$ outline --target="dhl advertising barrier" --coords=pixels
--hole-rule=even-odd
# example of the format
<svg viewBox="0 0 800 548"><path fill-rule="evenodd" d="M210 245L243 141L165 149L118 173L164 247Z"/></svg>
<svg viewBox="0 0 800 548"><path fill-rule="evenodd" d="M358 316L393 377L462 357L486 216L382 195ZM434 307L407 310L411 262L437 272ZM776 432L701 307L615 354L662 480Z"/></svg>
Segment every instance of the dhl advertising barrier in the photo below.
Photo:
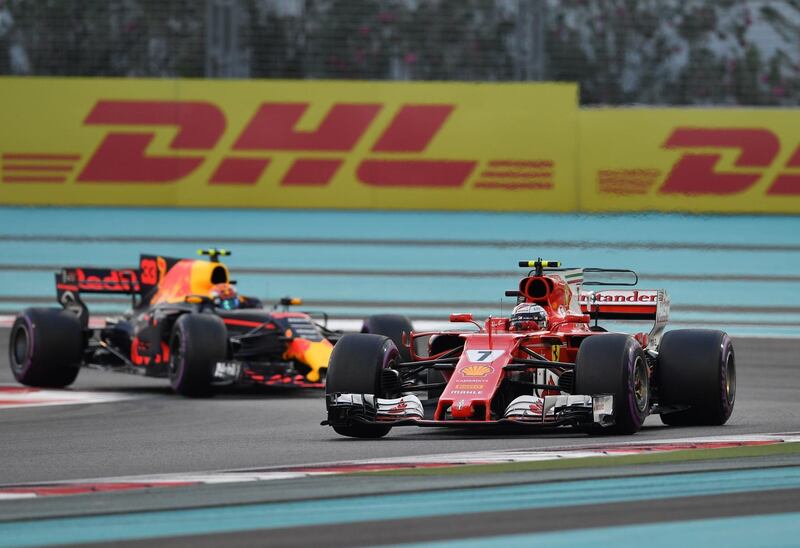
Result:
<svg viewBox="0 0 800 548"><path fill-rule="evenodd" d="M0 152L3 158L0 203L11 204L357 208L529 210L571 211L577 209L577 85L567 84L377 83L370 82L254 81L10 78L0 78Z"/></svg>
<svg viewBox="0 0 800 548"><path fill-rule="evenodd" d="M800 109L683 109L617 108L613 109L582 109L580 115L580 163L578 180L581 211L652 211L800 213Z"/></svg>
<svg viewBox="0 0 800 548"><path fill-rule="evenodd" d="M577 85L546 83L418 83L396 82L163 80L0 77L0 147L1 161L0 204L63 205L118 205L540 211L654 211L800 213L800 109L578 108Z"/></svg>

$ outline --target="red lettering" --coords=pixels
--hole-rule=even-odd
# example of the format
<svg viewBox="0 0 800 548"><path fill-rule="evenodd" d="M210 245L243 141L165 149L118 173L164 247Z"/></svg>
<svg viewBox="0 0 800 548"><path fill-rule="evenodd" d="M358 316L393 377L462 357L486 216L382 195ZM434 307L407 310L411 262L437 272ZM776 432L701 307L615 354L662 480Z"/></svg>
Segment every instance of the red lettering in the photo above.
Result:
<svg viewBox="0 0 800 548"><path fill-rule="evenodd" d="M84 122L89 125L121 125L176 126L180 129L169 146L176 150L208 150L214 147L223 133L226 125L224 114L216 105L203 102L177 101L118 101L104 100L97 103ZM173 182L187 176L203 162L204 158L196 156L146 156L146 149L155 136L154 132L111 132L104 139L77 179L82 182L132 182L155 183Z"/></svg>
<svg viewBox="0 0 800 548"><path fill-rule="evenodd" d="M768 189L767 194L772 195L800 195L800 174L780 174L775 179L771 187Z"/></svg>
<svg viewBox="0 0 800 548"><path fill-rule="evenodd" d="M270 162L268 158L224 158L217 168L210 181L213 184L256 184Z"/></svg>
<svg viewBox="0 0 800 548"><path fill-rule="evenodd" d="M438 132L453 110L454 105L404 105L373 147L372 152L422 152Z"/></svg>
<svg viewBox="0 0 800 548"><path fill-rule="evenodd" d="M784 173L778 175L766 194L771 195L800 195L800 173ZM800 168L800 147L798 147L785 166L788 168Z"/></svg>
<svg viewBox="0 0 800 548"><path fill-rule="evenodd" d="M136 272L132 270L119 270L101 271L103 274L108 271L108 275L96 274L87 274L83 269L79 268L75 270L77 289L85 291L130 292L132 289L138 292L140 288Z"/></svg>
<svg viewBox="0 0 800 548"><path fill-rule="evenodd" d="M143 284L150 285L155 285L158 281L158 275L156 261L152 259L142 259L140 263L141 279Z"/></svg>
<svg viewBox="0 0 800 548"><path fill-rule="evenodd" d="M290 186L301 185L327 185L331 180L342 163L341 159L314 159L302 158L295 161L284 177L281 184Z"/></svg>
<svg viewBox="0 0 800 548"><path fill-rule="evenodd" d="M440 160L406 160L368 159L361 162L357 169L357 175L360 181L371 186L388 187L426 187L443 188L463 186L478 162L472 161ZM372 152L420 152L424 151L443 125L454 109L454 105L404 105L372 148Z"/></svg>
<svg viewBox="0 0 800 548"><path fill-rule="evenodd" d="M120 282L119 272L115 271L112 271L111 274L102 278L103 288L108 290L115 291L121 290L123 286Z"/></svg>
<svg viewBox="0 0 800 548"><path fill-rule="evenodd" d="M87 276L82 268L76 269L77 280L77 284L79 289L88 290L102 290L102 282L99 277L95 276Z"/></svg>
<svg viewBox="0 0 800 548"><path fill-rule="evenodd" d="M120 281L121 287L123 291L129 291L133 290L138 292L140 288L136 271L130 270L121 270L114 273L118 273L118 276Z"/></svg>
<svg viewBox="0 0 800 548"><path fill-rule="evenodd" d="M729 129L677 128L663 146L667 148L735 148L741 151L735 163L738 168L768 167L779 152L780 143L776 135L769 130L756 128ZM713 194L722 195L742 192L754 184L761 177L761 173L743 173L715 172L714 169L722 154L684 154L674 166L660 190L663 193L698 194Z"/></svg>
<svg viewBox="0 0 800 548"><path fill-rule="evenodd" d="M104 290L115 291L121 291L125 292L133 290L138 292L139 288L138 280L134 271L128 270L115 270L108 276L102 278Z"/></svg>
<svg viewBox="0 0 800 548"><path fill-rule="evenodd" d="M357 175L360 181L366 184L375 186L416 187L434 187L443 188L463 186L478 162L472 161L425 160L363 160L357 170Z"/></svg>
<svg viewBox="0 0 800 548"><path fill-rule="evenodd" d="M794 153L787 163L786 167L800 168L800 146L798 146Z"/></svg>
<svg viewBox="0 0 800 548"><path fill-rule="evenodd" d="M237 150L340 151L350 151L361 137L381 108L381 104L335 104L315 131L298 131L294 129L297 123L308 107L309 103L264 103L237 140L233 148Z"/></svg>

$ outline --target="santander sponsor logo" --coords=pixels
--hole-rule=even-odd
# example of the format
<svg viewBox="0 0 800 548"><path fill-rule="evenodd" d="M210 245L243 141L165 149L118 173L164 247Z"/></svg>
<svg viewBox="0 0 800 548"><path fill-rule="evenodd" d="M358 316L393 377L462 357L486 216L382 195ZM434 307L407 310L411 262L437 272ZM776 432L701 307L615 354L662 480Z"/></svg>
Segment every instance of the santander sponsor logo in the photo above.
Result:
<svg viewBox="0 0 800 548"><path fill-rule="evenodd" d="M589 293L581 293L579 299L581 304L590 304L593 302L602 304L639 305L652 305L657 303L658 296L658 292L654 290L634 290L630 291L606 291L594 293L594 301Z"/></svg>

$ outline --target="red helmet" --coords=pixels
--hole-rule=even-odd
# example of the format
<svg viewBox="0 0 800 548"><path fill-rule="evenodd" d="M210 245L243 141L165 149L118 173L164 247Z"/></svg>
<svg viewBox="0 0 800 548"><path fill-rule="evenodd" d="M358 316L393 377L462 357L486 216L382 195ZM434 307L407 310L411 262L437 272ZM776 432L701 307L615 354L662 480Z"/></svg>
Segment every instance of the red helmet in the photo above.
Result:
<svg viewBox="0 0 800 548"><path fill-rule="evenodd" d="M510 318L510 331L536 331L547 328L547 314L543 307L539 305L528 303L522 303L515 307Z"/></svg>

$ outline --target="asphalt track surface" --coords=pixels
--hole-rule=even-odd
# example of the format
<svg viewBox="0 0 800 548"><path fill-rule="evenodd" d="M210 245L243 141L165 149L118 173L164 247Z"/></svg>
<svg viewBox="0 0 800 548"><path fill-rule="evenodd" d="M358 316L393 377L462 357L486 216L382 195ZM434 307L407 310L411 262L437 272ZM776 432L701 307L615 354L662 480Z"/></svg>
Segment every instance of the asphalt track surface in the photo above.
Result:
<svg viewBox="0 0 800 548"><path fill-rule="evenodd" d="M582 445L593 441L584 434L569 431L514 434L437 429L397 428L382 440L354 440L337 436L330 428L318 425L325 415L322 392L296 391L228 392L207 400L184 399L171 393L165 380L83 369L73 387L82 390L124 392L140 399L111 403L0 410L0 484L263 467L373 458L484 450ZM737 362L738 389L734 414L725 427L670 428L662 425L658 417L649 417L635 441L701 436L796 431L800 422L800 339L738 339L734 339ZM7 356L7 328L0 330L0 356ZM6 364L0 370L0 383L14 382Z"/></svg>

